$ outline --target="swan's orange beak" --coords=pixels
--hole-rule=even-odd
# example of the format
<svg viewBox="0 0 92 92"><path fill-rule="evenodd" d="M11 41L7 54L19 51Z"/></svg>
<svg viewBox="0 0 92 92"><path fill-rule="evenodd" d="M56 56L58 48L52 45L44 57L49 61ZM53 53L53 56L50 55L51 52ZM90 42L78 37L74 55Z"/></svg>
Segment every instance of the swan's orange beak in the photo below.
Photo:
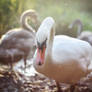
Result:
<svg viewBox="0 0 92 92"><path fill-rule="evenodd" d="M42 65L44 62L45 52L46 48L44 47L41 49L37 48L37 63L38 65Z"/></svg>

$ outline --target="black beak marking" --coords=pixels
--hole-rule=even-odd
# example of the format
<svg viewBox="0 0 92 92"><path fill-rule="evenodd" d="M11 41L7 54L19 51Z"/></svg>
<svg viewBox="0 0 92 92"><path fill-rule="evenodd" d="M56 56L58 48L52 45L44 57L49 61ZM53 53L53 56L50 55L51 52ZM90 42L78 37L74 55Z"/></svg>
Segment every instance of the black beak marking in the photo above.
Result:
<svg viewBox="0 0 92 92"><path fill-rule="evenodd" d="M46 43L47 39L41 44L37 41L38 48L43 51L43 46L47 47L46 46Z"/></svg>
<svg viewBox="0 0 92 92"><path fill-rule="evenodd" d="M39 61L38 65L42 65L40 61Z"/></svg>

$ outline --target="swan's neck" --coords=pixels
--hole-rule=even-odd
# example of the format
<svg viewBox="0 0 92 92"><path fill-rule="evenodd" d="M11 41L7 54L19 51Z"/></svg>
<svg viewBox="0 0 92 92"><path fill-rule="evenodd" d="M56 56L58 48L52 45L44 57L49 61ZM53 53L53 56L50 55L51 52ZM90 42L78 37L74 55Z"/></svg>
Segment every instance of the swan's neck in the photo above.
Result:
<svg viewBox="0 0 92 92"><path fill-rule="evenodd" d="M32 11L28 12L24 12L21 16L20 21L20 23L23 28L32 32L36 32L35 31L27 22L27 16L33 17L34 16L34 12L30 12Z"/></svg>
<svg viewBox="0 0 92 92"><path fill-rule="evenodd" d="M45 57L44 64L42 66L38 66L35 61L34 64L34 65L37 71L44 74L44 73L47 74L49 73L48 69L49 71L52 66L53 66L52 62L53 64L52 59L53 61L52 54L53 43L55 32L53 27L52 30L49 30L48 38L47 43L47 47L45 53Z"/></svg>
<svg viewBox="0 0 92 92"><path fill-rule="evenodd" d="M83 26L81 22L78 24L77 36L78 37L81 33L83 29Z"/></svg>
<svg viewBox="0 0 92 92"><path fill-rule="evenodd" d="M55 23L52 17L47 17L42 23L37 32L36 35L37 42L40 42L38 43L40 44L36 43L39 44L36 46L38 46L35 56L34 54L34 59L35 63L34 61L34 66L38 72L43 73L43 74L49 72L48 70L50 69L53 64L52 63L53 60L51 59L53 59L52 56L53 43L55 32L54 27Z"/></svg>
<svg viewBox="0 0 92 92"><path fill-rule="evenodd" d="M53 58L52 59L52 54L53 42L55 33L54 26L49 32L47 43L47 47L46 51L45 60L46 63L50 63L51 62Z"/></svg>
<svg viewBox="0 0 92 92"><path fill-rule="evenodd" d="M81 21L80 20L76 20L69 26L72 28L76 25L78 25L77 36L78 37L82 31L83 29L83 25Z"/></svg>

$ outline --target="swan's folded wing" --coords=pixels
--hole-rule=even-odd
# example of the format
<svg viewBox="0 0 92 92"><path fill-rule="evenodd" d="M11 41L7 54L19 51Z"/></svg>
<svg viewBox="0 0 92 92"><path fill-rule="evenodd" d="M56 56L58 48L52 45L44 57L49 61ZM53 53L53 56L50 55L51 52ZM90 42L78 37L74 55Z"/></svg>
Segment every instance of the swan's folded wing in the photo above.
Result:
<svg viewBox="0 0 92 92"><path fill-rule="evenodd" d="M53 48L52 52L53 54L52 55L55 62L56 60L56 63L65 63L66 62L67 64L67 61L76 61L80 62L82 58L83 59L86 59L81 61L83 61L84 63L84 60L87 65L91 64L90 63L91 58L92 60L92 48L88 42L83 41L73 38L65 36L58 36L54 38Z"/></svg>

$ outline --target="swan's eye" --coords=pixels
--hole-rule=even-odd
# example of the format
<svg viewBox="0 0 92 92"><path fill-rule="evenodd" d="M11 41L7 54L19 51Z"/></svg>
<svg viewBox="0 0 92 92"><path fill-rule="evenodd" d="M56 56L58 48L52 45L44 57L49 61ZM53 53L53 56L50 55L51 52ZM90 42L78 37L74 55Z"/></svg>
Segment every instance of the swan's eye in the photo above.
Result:
<svg viewBox="0 0 92 92"><path fill-rule="evenodd" d="M43 47L47 48L46 47L47 39L46 37L46 40L42 43Z"/></svg>
<svg viewBox="0 0 92 92"><path fill-rule="evenodd" d="M37 41L37 47L42 50L42 49L47 47L46 46L47 39L42 43L41 43Z"/></svg>

